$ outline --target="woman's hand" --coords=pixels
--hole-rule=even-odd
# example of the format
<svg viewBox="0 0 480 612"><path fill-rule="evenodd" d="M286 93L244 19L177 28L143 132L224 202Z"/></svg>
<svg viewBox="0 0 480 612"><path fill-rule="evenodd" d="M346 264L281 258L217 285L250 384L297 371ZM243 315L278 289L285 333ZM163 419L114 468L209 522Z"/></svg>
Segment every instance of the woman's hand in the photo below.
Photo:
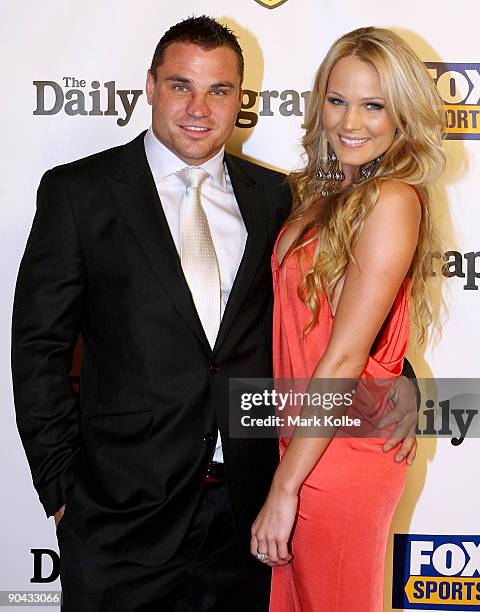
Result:
<svg viewBox="0 0 480 612"><path fill-rule="evenodd" d="M269 556L263 562L272 567L283 565L291 561L292 555L288 549L288 544L296 516L298 504L298 493L286 492L273 484L265 502L252 527L251 552L256 558L258 553L264 553Z"/></svg>

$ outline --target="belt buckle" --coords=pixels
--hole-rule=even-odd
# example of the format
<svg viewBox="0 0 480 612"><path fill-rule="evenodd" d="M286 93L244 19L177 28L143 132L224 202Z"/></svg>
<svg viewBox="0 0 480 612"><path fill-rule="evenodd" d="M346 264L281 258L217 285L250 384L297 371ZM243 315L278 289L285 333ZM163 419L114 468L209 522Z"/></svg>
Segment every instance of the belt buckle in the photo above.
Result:
<svg viewBox="0 0 480 612"><path fill-rule="evenodd" d="M216 484L225 482L224 471L224 467L223 463L212 461L208 463L206 472L204 476L204 482L211 484Z"/></svg>

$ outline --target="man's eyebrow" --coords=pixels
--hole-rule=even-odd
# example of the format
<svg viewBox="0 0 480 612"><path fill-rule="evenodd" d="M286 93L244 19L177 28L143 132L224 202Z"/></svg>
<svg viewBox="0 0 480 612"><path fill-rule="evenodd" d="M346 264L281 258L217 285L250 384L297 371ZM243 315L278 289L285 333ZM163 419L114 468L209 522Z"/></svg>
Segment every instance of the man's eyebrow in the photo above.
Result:
<svg viewBox="0 0 480 612"><path fill-rule="evenodd" d="M210 86L213 88L224 87L230 88L234 88L235 86L232 82L228 81L224 81L220 82L214 83Z"/></svg>
<svg viewBox="0 0 480 612"><path fill-rule="evenodd" d="M178 82L188 84L192 84L192 80L183 76L179 75L173 75L166 77L165 81ZM228 88L233 88L236 86L232 82L228 81L222 81L220 82L213 83L209 86L212 88L217 88L221 87Z"/></svg>
<svg viewBox="0 0 480 612"><path fill-rule="evenodd" d="M169 76L164 80L171 81L186 83L191 83L191 79L189 79L180 75L171 75L173 76Z"/></svg>

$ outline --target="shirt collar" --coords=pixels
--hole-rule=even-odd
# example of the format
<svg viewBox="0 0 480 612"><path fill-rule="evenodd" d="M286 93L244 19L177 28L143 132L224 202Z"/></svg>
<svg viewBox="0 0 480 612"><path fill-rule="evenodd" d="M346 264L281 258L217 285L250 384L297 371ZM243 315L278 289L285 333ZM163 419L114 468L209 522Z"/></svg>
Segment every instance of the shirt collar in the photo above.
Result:
<svg viewBox="0 0 480 612"><path fill-rule="evenodd" d="M146 156L154 178L155 183L158 183L168 176L186 167L185 162L178 157L164 145L160 142L153 132L151 125L145 135L144 142ZM225 189L226 185L224 162L224 146L216 155L199 166L205 170Z"/></svg>

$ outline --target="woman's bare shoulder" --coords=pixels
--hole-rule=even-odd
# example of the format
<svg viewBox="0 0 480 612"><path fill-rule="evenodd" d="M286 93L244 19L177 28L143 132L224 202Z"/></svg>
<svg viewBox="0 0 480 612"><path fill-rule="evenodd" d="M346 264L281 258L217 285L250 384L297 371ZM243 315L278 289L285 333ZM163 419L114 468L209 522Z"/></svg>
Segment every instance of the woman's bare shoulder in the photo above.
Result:
<svg viewBox="0 0 480 612"><path fill-rule="evenodd" d="M388 179L381 181L380 188L379 202L383 202L387 203L408 205L420 209L421 207L420 195L417 189L411 185L402 181L394 179Z"/></svg>
<svg viewBox="0 0 480 612"><path fill-rule="evenodd" d="M414 225L419 225L422 214L422 206L418 191L412 186L404 182L392 179L381 181L379 198L375 207L371 215L371 221L375 220L384 222L390 220L396 223L411 223Z"/></svg>

